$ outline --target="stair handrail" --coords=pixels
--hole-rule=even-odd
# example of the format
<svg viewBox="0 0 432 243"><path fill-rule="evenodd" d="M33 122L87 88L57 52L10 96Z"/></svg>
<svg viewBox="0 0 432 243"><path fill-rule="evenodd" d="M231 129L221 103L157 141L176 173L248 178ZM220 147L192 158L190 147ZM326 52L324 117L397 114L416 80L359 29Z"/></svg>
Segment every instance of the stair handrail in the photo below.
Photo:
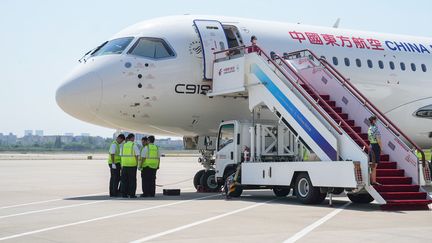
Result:
<svg viewBox="0 0 432 243"><path fill-rule="evenodd" d="M382 123L392 131L395 136L399 136L400 135L406 139L406 141L410 143L421 155L422 166L426 166L426 162L425 155L421 148L404 133L390 120L372 103L345 77L325 59L318 57L315 53L308 49L288 53L288 56L299 55L297 54L308 52L326 68L326 70L330 71L342 85L346 87L356 98L363 102L363 103L373 114L379 118Z"/></svg>
<svg viewBox="0 0 432 243"><path fill-rule="evenodd" d="M255 52L259 55L263 54L268 60L268 62L271 62L279 71L295 88L302 95L320 114L339 134L343 134L343 133L335 123L334 125L334 121L328 118L319 108L320 107L315 104L316 101L311 98L308 94L297 86L295 81L291 80L291 78L285 73L281 67L274 62L269 55L262 50L263 49L257 46L258 45L255 45L251 46L240 46L227 49L220 51L214 52L214 55L222 53L228 53L234 50L239 50L244 49L248 53ZM328 105L325 101L324 103ZM317 97L321 98L320 96Z"/></svg>
<svg viewBox="0 0 432 243"><path fill-rule="evenodd" d="M290 69L292 73L310 89L318 98L323 104L326 108L329 108L329 112L336 116L338 118L339 118L340 122L346 126L347 128L359 142L363 145L363 149L367 152L369 149L368 143L364 142L363 138L359 136L357 132L355 132L353 128L335 111L334 111L328 103L323 99L321 97L317 91L312 87L310 85L302 76L298 74L296 70L287 63L285 59L276 54L274 56L275 59L279 59L286 67Z"/></svg>

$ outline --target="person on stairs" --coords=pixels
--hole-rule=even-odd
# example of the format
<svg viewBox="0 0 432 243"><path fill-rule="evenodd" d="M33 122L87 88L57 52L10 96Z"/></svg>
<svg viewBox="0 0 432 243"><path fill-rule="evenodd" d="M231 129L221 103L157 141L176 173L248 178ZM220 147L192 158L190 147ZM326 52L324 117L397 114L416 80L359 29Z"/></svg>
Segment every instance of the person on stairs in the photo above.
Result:
<svg viewBox="0 0 432 243"><path fill-rule="evenodd" d="M376 181L376 173L377 165L378 165L380 161L381 147L382 147L381 142L381 136L377 126L376 125L377 119L374 115L369 118L370 125L368 131L368 139L370 143L369 154L369 159L371 166L371 184L374 185L382 185Z"/></svg>

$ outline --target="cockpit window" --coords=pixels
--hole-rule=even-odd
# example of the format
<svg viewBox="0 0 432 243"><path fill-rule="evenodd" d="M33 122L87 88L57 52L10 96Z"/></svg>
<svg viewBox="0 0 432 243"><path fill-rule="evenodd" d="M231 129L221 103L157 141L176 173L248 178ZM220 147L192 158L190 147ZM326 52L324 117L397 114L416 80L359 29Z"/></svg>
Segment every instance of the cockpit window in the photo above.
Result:
<svg viewBox="0 0 432 243"><path fill-rule="evenodd" d="M121 54L134 38L132 37L123 37L125 38L120 38L111 40L107 42L106 42L94 50L92 54L90 55L95 56L105 55L116 54Z"/></svg>
<svg viewBox="0 0 432 243"><path fill-rule="evenodd" d="M134 55L150 58L157 59L165 58L175 56L174 52L170 47L163 39L155 38L143 37L138 40L131 49L128 53Z"/></svg>

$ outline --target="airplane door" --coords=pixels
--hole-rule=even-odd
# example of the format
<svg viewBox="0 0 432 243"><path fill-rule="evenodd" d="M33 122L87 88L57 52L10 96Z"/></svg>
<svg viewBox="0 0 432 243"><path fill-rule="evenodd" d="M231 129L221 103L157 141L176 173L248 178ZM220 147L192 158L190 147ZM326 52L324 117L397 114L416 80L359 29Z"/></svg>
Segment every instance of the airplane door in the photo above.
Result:
<svg viewBox="0 0 432 243"><path fill-rule="evenodd" d="M197 29L200 39L203 51L204 76L205 79L212 79L213 69L214 56L214 52L223 50L227 49L228 44L222 24L218 21L214 20L194 20L193 22Z"/></svg>

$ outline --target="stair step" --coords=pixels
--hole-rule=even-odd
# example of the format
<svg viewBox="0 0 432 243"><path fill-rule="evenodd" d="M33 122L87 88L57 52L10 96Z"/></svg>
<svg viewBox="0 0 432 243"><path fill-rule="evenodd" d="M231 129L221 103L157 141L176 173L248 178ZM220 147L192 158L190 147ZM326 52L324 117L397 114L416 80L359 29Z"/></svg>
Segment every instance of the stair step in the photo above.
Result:
<svg viewBox="0 0 432 243"><path fill-rule="evenodd" d="M432 204L432 200L422 199L415 199L411 200L388 200L386 204L382 205L381 204L381 209L384 210L429 210L428 204Z"/></svg>
<svg viewBox="0 0 432 243"><path fill-rule="evenodd" d="M337 113L338 115L337 117L336 114L332 113L329 113L329 114L335 121L339 123L340 119L338 118L340 117L344 120L348 119L348 114L344 113Z"/></svg>
<svg viewBox="0 0 432 243"><path fill-rule="evenodd" d="M412 178L410 177L377 177L377 182L381 183L382 184L388 185L399 184L411 184L412 182Z"/></svg>
<svg viewBox="0 0 432 243"><path fill-rule="evenodd" d="M428 204L432 203L432 200L424 199L416 199L412 200L389 200L388 199L387 204Z"/></svg>
<svg viewBox="0 0 432 243"><path fill-rule="evenodd" d="M356 126L352 126L354 127L351 127L355 132L360 133L361 133L361 127Z"/></svg>
<svg viewBox="0 0 432 243"><path fill-rule="evenodd" d="M336 106L336 102L334 101L332 101L328 100L330 101L326 101L328 105L329 104L331 106Z"/></svg>
<svg viewBox="0 0 432 243"><path fill-rule="evenodd" d="M419 190L419 185L412 185L400 184L396 185L396 184L394 185L386 185L374 186L375 190L379 192L379 193L384 192L418 192Z"/></svg>
<svg viewBox="0 0 432 243"><path fill-rule="evenodd" d="M426 196L427 198L426 192L381 192L380 194L386 201L391 200L407 200L426 199Z"/></svg>
<svg viewBox="0 0 432 243"><path fill-rule="evenodd" d="M320 95L320 97L326 101L330 101L330 95Z"/></svg>
<svg viewBox="0 0 432 243"><path fill-rule="evenodd" d="M341 113L342 112L342 108L334 106L329 107L337 113ZM325 106L323 107L326 112L330 114L330 109Z"/></svg>
<svg viewBox="0 0 432 243"><path fill-rule="evenodd" d="M404 170L402 169L377 169L377 176L380 177L391 177L404 176Z"/></svg>
<svg viewBox="0 0 432 243"><path fill-rule="evenodd" d="M380 157L380 161L389 161L390 159L388 154L381 154Z"/></svg>
<svg viewBox="0 0 432 243"><path fill-rule="evenodd" d="M355 121L353 120L346 120L345 122L350 126L352 127L355 126ZM342 125L343 128L345 125Z"/></svg>
<svg viewBox="0 0 432 243"><path fill-rule="evenodd" d="M397 169L397 164L396 162L380 161L377 167L377 169Z"/></svg>

